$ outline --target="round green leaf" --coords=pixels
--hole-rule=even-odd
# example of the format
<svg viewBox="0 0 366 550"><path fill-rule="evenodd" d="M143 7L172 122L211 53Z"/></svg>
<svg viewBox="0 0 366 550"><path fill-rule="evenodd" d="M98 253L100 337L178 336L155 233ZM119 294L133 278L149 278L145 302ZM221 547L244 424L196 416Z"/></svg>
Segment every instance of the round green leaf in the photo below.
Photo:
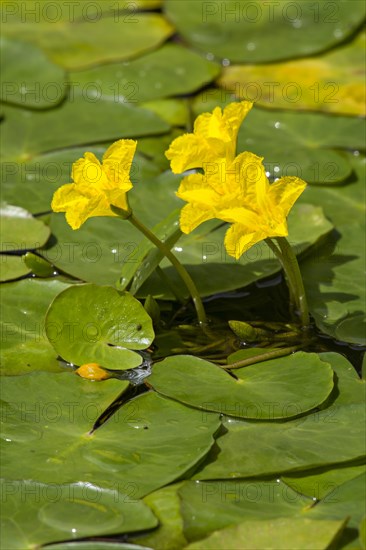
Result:
<svg viewBox="0 0 366 550"><path fill-rule="evenodd" d="M20 161L27 160L35 155L66 147L73 147L83 144L97 144L103 141L109 141L122 138L133 138L138 136L163 133L169 130L169 125L150 110L114 102L105 101L97 97L79 97L75 95L70 97L57 108L45 111L33 112L18 108L6 107L2 135L2 157L8 161Z"/></svg>
<svg viewBox="0 0 366 550"><path fill-rule="evenodd" d="M78 365L95 362L108 369L124 370L138 366L142 361L141 356L131 350L138 350L147 348L152 343L154 336L151 320L140 302L127 293L121 294L111 287L101 287L91 284L85 285L76 285L59 294L52 303L47 313L45 326L47 336L56 351L63 359Z"/></svg>
<svg viewBox="0 0 366 550"><path fill-rule="evenodd" d="M82 93L92 81L100 83L100 92L103 99L113 102L133 103L191 93L212 81L219 73L220 69L218 65L209 61L192 51L177 44L167 44L161 48L129 62L110 64L83 71L70 74L70 81L79 83L76 92Z"/></svg>
<svg viewBox="0 0 366 550"><path fill-rule="evenodd" d="M0 286L1 306L2 315L1 320L2 343L1 362L1 374L16 375L26 373L36 370L59 371L60 367L57 359L57 355L47 338L45 332L44 320L47 309L56 295L66 288L68 284L56 278L45 280L40 280L30 278L19 281L5 284Z"/></svg>
<svg viewBox="0 0 366 550"><path fill-rule="evenodd" d="M366 465L357 465L353 466L341 465L341 466L329 469L313 470L296 474L282 476L281 479L294 490L300 493L310 497L314 500L329 500L337 496L337 490L338 486L366 472Z"/></svg>
<svg viewBox="0 0 366 550"><path fill-rule="evenodd" d="M295 57L301 57L314 54L343 42L362 23L365 13L365 4L360 0L352 0L352 10L347 0L336 0L330 3L324 2L311 3L306 0L299 0L295 3L288 0L276 3L270 2L266 5L260 0L249 1L245 0L234 1L230 0L206 2L205 0L196 0L190 3L188 10L184 0L166 0L164 5L166 14L176 27L179 33L194 47L204 52L211 58L215 56L228 59L229 62L267 62Z"/></svg>
<svg viewBox="0 0 366 550"><path fill-rule="evenodd" d="M243 518L249 521L261 520L265 523L277 518L287 517L292 519L303 512L304 508L311 504L311 500L297 493L280 481L275 479L267 480L254 479L245 481L214 480L207 482L186 481L178 491L181 502L181 511L184 523L184 535L190 542L205 537L211 532L243 522Z"/></svg>
<svg viewBox="0 0 366 550"><path fill-rule="evenodd" d="M36 219L27 211L22 208L3 203L0 210L1 237L0 250L5 252L26 250L39 248L46 243L50 235L50 229L41 221Z"/></svg>
<svg viewBox="0 0 366 550"><path fill-rule="evenodd" d="M1 91L0 99L4 102L37 109L48 108L60 103L66 94L67 86L65 73L61 68L49 61L43 51L32 45L19 41L0 38L0 53L2 60Z"/></svg>
<svg viewBox="0 0 366 550"><path fill-rule="evenodd" d="M22 258L26 266L31 270L33 274L39 277L51 277L56 274L52 265L41 257L31 252L27 252Z"/></svg>
<svg viewBox="0 0 366 550"><path fill-rule="evenodd" d="M77 69L137 56L156 47L167 39L173 33L173 26L159 14L153 13L140 13L136 11L136 5L130 2L130 10L123 10L123 6L117 7L110 4L104 8L111 12L108 16L103 16L103 3L85 3L78 18L70 5L63 5L42 9L42 5L37 2L30 2L27 8L30 12L33 3L33 11L37 14L35 18L28 21L26 26L22 20L22 10L17 10L15 17L4 16L2 31L5 36L14 37L22 36L22 40L39 46L51 61L67 69Z"/></svg>
<svg viewBox="0 0 366 550"><path fill-rule="evenodd" d="M329 362L336 373L334 390L325 406L321 410L287 422L259 422L226 419L223 424L228 431L217 440L219 451L215 450L214 456L209 455L207 463L195 477L199 479L218 479L260 476L305 470L363 459L365 455L365 383L359 379L354 369L343 356L333 353L320 354L320 358ZM272 399L276 400L274 393Z"/></svg>
<svg viewBox="0 0 366 550"><path fill-rule="evenodd" d="M148 384L160 393L194 407L242 418L263 419L272 420L282 418L290 418L304 413L321 404L328 396L333 388L333 372L330 365L321 361L317 355L300 352L292 355L236 370L237 380L214 364L192 356L179 356L169 357L154 365L152 374L147 379Z"/></svg>
<svg viewBox="0 0 366 550"><path fill-rule="evenodd" d="M305 518L280 518L267 521L246 521L235 526L216 531L207 538L188 545L186 550L264 550L288 550L290 540L292 549L301 550L327 550L329 546L344 529L347 519L335 521L329 520L318 521Z"/></svg>
<svg viewBox="0 0 366 550"><path fill-rule="evenodd" d="M232 91L238 98L247 99L265 107L295 110L301 109L353 115L365 115L365 109L364 51L365 47L365 33L360 33L352 43L328 52L320 56L274 64L248 65L238 65L225 68L219 82L220 86L227 91Z"/></svg>
<svg viewBox="0 0 366 550"><path fill-rule="evenodd" d="M7 514L2 523L1 543L3 548L24 550L34 548L40 544L64 540L66 538L77 538L125 533L156 527L157 521L150 509L140 500L129 501L127 497L115 490L105 489L90 483L81 482L70 484L46 484L30 481L1 480L0 490L7 505ZM69 545L52 545L53 548L79 549L79 543ZM108 549L109 545L97 546L81 544L81 548L88 550L102 548ZM111 545L111 550L137 549L141 547Z"/></svg>
<svg viewBox="0 0 366 550"><path fill-rule="evenodd" d="M25 263L23 257L1 254L0 257L0 281L3 282L14 280L22 277L29 274L31 270Z"/></svg>
<svg viewBox="0 0 366 550"><path fill-rule="evenodd" d="M358 529L360 523L364 516L365 511L366 491L366 473L363 473L358 476L339 485L337 489L337 497L323 499L312 509L308 513L308 517L316 519L337 519L350 517L348 526Z"/></svg>
<svg viewBox="0 0 366 550"><path fill-rule="evenodd" d="M2 474L5 479L19 479L19 474L24 479L42 483L53 483L57 487L70 483L88 483L105 490L116 491L126 498L125 502L130 503L182 476L204 458L214 442L213 435L221 424L217 414L206 414L150 392L144 394L125 404L106 422L90 435L90 431L97 419L127 386L128 382L113 380L91 382L69 373L56 374L36 373L32 376L4 377L2 386L4 397L2 401L4 424L2 432L12 442L7 442L3 463ZM75 527L86 522L80 513L75 519ZM88 523L91 536L94 528L101 528Z"/></svg>

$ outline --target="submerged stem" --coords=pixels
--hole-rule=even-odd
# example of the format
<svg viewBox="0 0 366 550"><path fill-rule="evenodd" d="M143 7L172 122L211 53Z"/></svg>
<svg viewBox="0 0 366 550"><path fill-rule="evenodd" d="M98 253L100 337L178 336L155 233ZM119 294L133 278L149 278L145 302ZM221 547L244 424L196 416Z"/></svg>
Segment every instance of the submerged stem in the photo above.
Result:
<svg viewBox="0 0 366 550"><path fill-rule="evenodd" d="M229 364L223 365L219 366L226 369L235 369L251 365L260 362L283 356L289 355L294 352L301 348L301 345L291 346L292 347L282 348L277 350L273 350L251 357Z"/></svg>

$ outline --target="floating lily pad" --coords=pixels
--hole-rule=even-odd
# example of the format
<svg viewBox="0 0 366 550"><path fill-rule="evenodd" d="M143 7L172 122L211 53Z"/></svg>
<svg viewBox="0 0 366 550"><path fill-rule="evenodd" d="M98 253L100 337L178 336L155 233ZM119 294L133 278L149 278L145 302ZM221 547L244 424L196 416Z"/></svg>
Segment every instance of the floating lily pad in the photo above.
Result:
<svg viewBox="0 0 366 550"><path fill-rule="evenodd" d="M31 272L31 270L25 263L22 257L4 254L0 254L0 281L2 282L11 281L23 277Z"/></svg>
<svg viewBox="0 0 366 550"><path fill-rule="evenodd" d="M5 160L24 161L35 155L66 147L73 147L83 144L93 144L123 138L133 138L138 136L163 133L169 130L169 125L151 111L138 107L105 101L97 98L81 98L76 96L69 99L57 108L48 111L32 112L22 109L6 107L5 112L5 118L2 135L4 142L2 148L2 155ZM18 136L23 136L21 141Z"/></svg>
<svg viewBox="0 0 366 550"><path fill-rule="evenodd" d="M305 518L280 518L267 521L246 521L235 526L216 531L207 538L188 545L186 550L262 550L288 550L290 540L292 550L327 550L329 546L339 535L344 529L347 519L335 521L329 520L318 521Z"/></svg>
<svg viewBox="0 0 366 550"><path fill-rule="evenodd" d="M226 0L207 2L200 0L191 3L188 10L185 0L166 0L164 6L166 15L174 24L181 35L194 47L206 53L211 59L215 56L227 59L232 62L267 62L296 57L302 57L318 53L342 42L362 23L365 13L364 3L359 0L353 0L351 11L347 0L339 0L329 3L310 3L306 0L295 2L287 1L265 4L259 0L252 1L242 0L235 2Z"/></svg>
<svg viewBox="0 0 366 550"><path fill-rule="evenodd" d="M111 380L96 383L88 381L71 374L36 373L30 376L4 377L2 386L5 398L2 403L6 413L3 433L12 441L7 444L3 462L2 474L7 479L19 479L19 471L25 479L36 482L57 484L86 483L125 495L127 503L135 500L177 479L203 459L214 442L213 435L220 425L219 415L207 413L204 418L201 412L164 398L152 392L146 393L123 406L106 422L92 434L89 433L95 421L105 409L120 393L127 386L127 382ZM74 517L76 530L78 519L82 525L83 514ZM93 524L88 522L92 534Z"/></svg>
<svg viewBox="0 0 366 550"><path fill-rule="evenodd" d="M269 420L289 418L303 414L324 402L333 389L333 372L329 364L321 361L317 355L299 352L295 354L235 370L236 380L218 366L193 356L179 356L169 357L154 365L153 372L147 379L147 383L160 393L193 407L242 418Z"/></svg>
<svg viewBox="0 0 366 550"><path fill-rule="evenodd" d="M352 43L326 53L321 56L275 64L247 65L238 65L224 68L223 73L218 84L227 91L232 91L238 98L247 99L265 107L295 110L303 109L351 115L365 115L366 92L364 74L364 60L365 36L362 32Z"/></svg>
<svg viewBox="0 0 366 550"><path fill-rule="evenodd" d="M65 72L58 66L49 61L43 51L32 45L16 40L10 40L6 38L0 38L0 52L2 60L1 91L0 100L4 102L37 109L41 109L57 105L66 96L67 85Z"/></svg>
<svg viewBox="0 0 366 550"><path fill-rule="evenodd" d="M223 421L228 432L216 441L221 452L215 455L216 461L210 461L210 455L207 464L195 477L199 479L216 479L250 477L298 471L344 463L354 460L362 459L366 453L364 420L365 414L365 384L355 375L350 374L354 369L343 356L333 353L320 354L320 358L330 362L336 374L336 387L330 399L330 404L319 411L288 422L271 422L261 423L230 419Z"/></svg>
<svg viewBox="0 0 366 550"><path fill-rule="evenodd" d="M133 103L191 93L208 84L219 74L220 69L218 65L207 60L193 51L176 44L167 44L161 48L129 62L111 64L83 71L70 74L70 80L79 84L75 93L82 93L90 83L98 83L100 90L100 97L111 102Z"/></svg>
<svg viewBox="0 0 366 550"><path fill-rule="evenodd" d="M265 522L284 517L293 518L303 511L304 507L310 504L310 500L294 491L279 480L266 481L255 479L245 481L239 480L233 481L223 480L197 483L192 481L185 482L178 492L182 502L181 507L184 523L184 535L191 542L206 536L214 531L243 522L243 517L248 521L261 520Z"/></svg>
<svg viewBox="0 0 366 550"><path fill-rule="evenodd" d="M334 502L338 497L338 487L344 483L353 479L366 472L366 465L359 465L351 466L346 464L335 468L324 468L320 470L305 472L288 476L282 476L282 480L294 490L312 498L314 500L320 500L330 502Z"/></svg>
<svg viewBox="0 0 366 550"><path fill-rule="evenodd" d="M57 274L54 269L52 265L41 257L31 252L27 252L22 258L25 264L32 272L32 273L38 277L42 277L47 278Z"/></svg>
<svg viewBox="0 0 366 550"><path fill-rule="evenodd" d="M264 109L254 107L251 111L242 125L238 135L237 153L248 150L264 158L264 164L270 180L284 176L297 176L309 183L334 184L345 180L352 173L352 166L344 153L334 149L364 149L365 120L360 117L332 116L320 113L289 112ZM216 105L224 106L235 99L230 94L223 90L207 90L198 96L194 103L195 114L211 111Z"/></svg>
<svg viewBox="0 0 366 550"><path fill-rule="evenodd" d="M332 499L324 498L312 509L308 513L308 517L316 519L337 519L350 517L349 523L349 527L358 528L361 520L363 519L366 509L365 505L366 499L366 474L364 473L338 486L337 491L337 497Z"/></svg>
<svg viewBox="0 0 366 550"><path fill-rule="evenodd" d="M306 189L302 200L316 202L322 204L327 215L337 228L337 232L330 234L324 244L303 262L302 269L310 310L319 328L324 332L340 340L361 345L365 344L365 307L366 297L364 280L365 251L362 236L365 231L365 195L364 182L366 161L364 156L347 154L355 170L353 182L341 187L310 188Z"/></svg>
<svg viewBox="0 0 366 550"><path fill-rule="evenodd" d="M0 250L3 252L9 252L31 250L42 247L47 241L50 235L50 229L41 221L36 219L26 210L17 206L10 205L3 203L0 210L1 235Z"/></svg>
<svg viewBox="0 0 366 550"><path fill-rule="evenodd" d="M77 69L113 61L135 57L156 47L167 39L172 33L174 29L170 23L159 14L138 12L134 9L124 10L108 5L106 10L114 12L103 18L102 3L85 3L80 13L74 13L70 5L59 6L54 3L42 8L42 4L33 1L33 9L37 16L29 20L25 26L21 19L21 9L12 18L3 13L3 35L11 37L22 36L22 40L29 42L41 48L50 60L67 69ZM32 10L31 2L27 9ZM130 6L137 6L131 2Z"/></svg>
<svg viewBox="0 0 366 550"><path fill-rule="evenodd" d="M2 480L1 485L2 498L7 504L6 516L2 520L1 547L16 550L31 549L43 543L53 542L67 538L81 538L93 535L98 536L133 532L154 527L157 521L150 509L141 501L137 500L130 501L126 496L121 494L116 490L102 488L90 483L56 484L58 483L45 484L32 481L24 481ZM122 550L127 547L119 546L111 546L111 550ZM66 545L66 548L79 548L79 545ZM84 550L97 547L81 545ZM62 549L65 545L56 545L51 547Z"/></svg>
<svg viewBox="0 0 366 550"><path fill-rule="evenodd" d="M15 375L26 373L37 370L57 371L61 370L56 353L46 337L44 323L44 319L47 309L55 296L69 286L67 283L56 278L47 280L27 279L5 284L0 287L2 318L1 317L2 345L1 370L2 374Z"/></svg>
<svg viewBox="0 0 366 550"><path fill-rule="evenodd" d="M130 350L138 350L148 348L154 338L152 322L140 302L128 293L120 294L112 287L100 287L90 284L88 285L76 285L67 289L56 297L48 310L45 322L46 334L57 353L65 360L78 365L95 362L106 368L114 370L123 370L135 367L142 363L142 356Z"/></svg>

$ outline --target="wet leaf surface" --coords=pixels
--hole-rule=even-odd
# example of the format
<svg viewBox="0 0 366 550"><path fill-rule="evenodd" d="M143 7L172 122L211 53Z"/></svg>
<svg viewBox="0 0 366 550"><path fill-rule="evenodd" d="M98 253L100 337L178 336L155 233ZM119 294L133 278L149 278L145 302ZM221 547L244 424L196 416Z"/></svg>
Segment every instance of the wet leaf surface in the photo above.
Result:
<svg viewBox="0 0 366 550"><path fill-rule="evenodd" d="M112 287L101 287L91 284L85 285L75 285L67 289L56 297L48 309L45 321L45 327L46 335L56 351L65 361L79 365L95 362L108 369L117 370L123 370L135 367L142 363L142 357L133 351L148 348L154 339L154 333L151 320L140 302L127 293L120 294Z"/></svg>
<svg viewBox="0 0 366 550"><path fill-rule="evenodd" d="M321 361L317 355L299 352L290 356L235 370L236 379L219 367L213 364L193 356L180 356L168 357L154 366L153 372L147 379L147 383L160 393L191 406L236 417L259 420L272 420L289 418L303 414L315 408L326 400L333 388L333 372L329 364ZM274 394L277 401L272 401Z"/></svg>

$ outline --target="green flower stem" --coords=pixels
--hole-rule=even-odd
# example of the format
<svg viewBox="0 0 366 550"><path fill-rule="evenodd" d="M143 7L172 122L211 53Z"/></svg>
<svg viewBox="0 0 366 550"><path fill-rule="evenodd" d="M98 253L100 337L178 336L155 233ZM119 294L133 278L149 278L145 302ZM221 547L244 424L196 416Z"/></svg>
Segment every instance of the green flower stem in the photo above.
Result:
<svg viewBox="0 0 366 550"><path fill-rule="evenodd" d="M280 249L278 249L270 239L266 239L266 242L276 255L282 266L286 275L289 287L290 293L294 299L301 319L302 326L305 328L309 327L310 323L308 308L304 286L300 270L296 256L286 238L282 237L277 237L276 240Z"/></svg>
<svg viewBox="0 0 366 550"><path fill-rule="evenodd" d="M283 259L281 251L271 239L269 238L265 239L266 243L273 252L279 261L284 272L285 277L287 285L289 290L290 300L290 306L291 312L294 307L298 307L297 299L296 294L296 289L294 286L292 278L289 275L287 267Z"/></svg>
<svg viewBox="0 0 366 550"><path fill-rule="evenodd" d="M295 288L298 307L303 327L306 328L310 326L310 320L305 290L302 277L297 258L288 241L285 237L277 237L276 240L281 250L282 255L285 264L289 266L292 270L293 284Z"/></svg>
<svg viewBox="0 0 366 550"><path fill-rule="evenodd" d="M287 356L296 351L302 347L301 345L294 346L283 348L262 353L262 354L247 358L230 364L221 365L219 366L225 369L235 369L245 367L260 362L265 361L279 357Z"/></svg>
<svg viewBox="0 0 366 550"><path fill-rule="evenodd" d="M164 244L161 240L135 217L131 211L130 215L125 217L121 216L123 219L127 219L142 233L167 257L178 273L185 284L192 298L197 314L198 320L201 325L205 325L207 322L206 314L197 287L187 271L172 252L169 247Z"/></svg>

